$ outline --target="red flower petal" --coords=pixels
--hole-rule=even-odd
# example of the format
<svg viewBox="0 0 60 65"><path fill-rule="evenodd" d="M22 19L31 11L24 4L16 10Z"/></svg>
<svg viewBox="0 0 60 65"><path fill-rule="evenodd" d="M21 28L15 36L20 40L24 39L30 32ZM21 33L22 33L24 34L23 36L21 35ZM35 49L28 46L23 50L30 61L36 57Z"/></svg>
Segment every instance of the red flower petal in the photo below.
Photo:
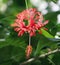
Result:
<svg viewBox="0 0 60 65"><path fill-rule="evenodd" d="M22 29L20 32L19 30L18 36L22 36L24 33L24 31Z"/></svg>

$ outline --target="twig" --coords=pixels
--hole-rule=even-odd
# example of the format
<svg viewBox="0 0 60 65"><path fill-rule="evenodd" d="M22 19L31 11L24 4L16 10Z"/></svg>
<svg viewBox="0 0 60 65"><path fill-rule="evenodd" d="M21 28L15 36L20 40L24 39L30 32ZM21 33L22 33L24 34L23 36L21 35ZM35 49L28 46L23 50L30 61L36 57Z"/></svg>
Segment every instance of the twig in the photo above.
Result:
<svg viewBox="0 0 60 65"><path fill-rule="evenodd" d="M58 52L60 52L60 49L56 49L54 50L44 54L40 54L42 55L38 56L38 60L40 58L42 58L55 53ZM20 65L25 65L37 59L35 58L30 58L32 59L28 59L27 61L20 63Z"/></svg>

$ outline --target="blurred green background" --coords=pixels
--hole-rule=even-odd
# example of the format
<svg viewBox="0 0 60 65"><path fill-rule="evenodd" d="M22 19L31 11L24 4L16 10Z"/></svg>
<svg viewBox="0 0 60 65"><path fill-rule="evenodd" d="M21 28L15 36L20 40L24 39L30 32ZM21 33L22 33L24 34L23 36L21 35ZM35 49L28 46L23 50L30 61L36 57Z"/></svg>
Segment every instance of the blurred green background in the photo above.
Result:
<svg viewBox="0 0 60 65"><path fill-rule="evenodd" d="M14 23L14 21L16 18L16 16L17 14L25 9L26 9L25 2L25 0L0 0L0 65L18 65L22 62L26 61L27 60L25 56L25 53L26 47L28 44L28 36L29 35L25 34L21 37L18 37L16 32L15 32L11 26L12 23ZM31 57L36 57L40 55L41 54L48 52L47 49L47 48L51 48L49 49L53 50L60 47L60 0L28 0L28 4L30 8L31 6L37 8L37 10L41 12L43 14L44 18L44 20L49 20L49 22L46 26L47 29L48 27L48 33L52 35L53 36L55 37L53 39L46 35L45 34L43 35L36 34L36 35L34 38L33 36L31 42L33 49L33 53L32 51ZM33 62L26 64L29 65L60 65L60 52L53 54L48 56L44 58L39 59Z"/></svg>

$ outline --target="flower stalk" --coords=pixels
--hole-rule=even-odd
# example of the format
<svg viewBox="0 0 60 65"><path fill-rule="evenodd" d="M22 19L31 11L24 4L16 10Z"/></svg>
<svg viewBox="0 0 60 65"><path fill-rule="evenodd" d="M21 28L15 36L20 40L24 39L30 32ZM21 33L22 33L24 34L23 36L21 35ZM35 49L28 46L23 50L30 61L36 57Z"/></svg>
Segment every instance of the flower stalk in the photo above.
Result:
<svg viewBox="0 0 60 65"><path fill-rule="evenodd" d="M31 45L31 36L29 34L29 45Z"/></svg>
<svg viewBox="0 0 60 65"><path fill-rule="evenodd" d="M30 58L30 55L32 51L31 41L31 37L29 33L29 43L27 47L26 48L26 57L27 59ZM27 0L25 0L26 8L27 10L28 8L28 4Z"/></svg>
<svg viewBox="0 0 60 65"><path fill-rule="evenodd" d="M27 10L28 8L28 4L27 0L25 0L26 8Z"/></svg>

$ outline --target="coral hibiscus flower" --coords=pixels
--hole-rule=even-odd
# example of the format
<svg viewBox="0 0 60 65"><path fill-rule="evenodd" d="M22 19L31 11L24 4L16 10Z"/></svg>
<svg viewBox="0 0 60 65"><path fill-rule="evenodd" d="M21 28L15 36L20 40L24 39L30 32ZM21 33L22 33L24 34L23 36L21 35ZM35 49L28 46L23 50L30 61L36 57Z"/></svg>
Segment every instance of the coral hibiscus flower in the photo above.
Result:
<svg viewBox="0 0 60 65"><path fill-rule="evenodd" d="M27 9L17 15L17 19L15 20L14 24L11 25L15 28L13 29L18 32L18 36L21 36L26 32L30 34L30 36L34 36L37 29L38 30L39 30L43 27L49 22L47 21L43 22L43 17L41 13L39 12L34 8L29 8L31 9ZM26 23L27 23L27 24L26 25Z"/></svg>

